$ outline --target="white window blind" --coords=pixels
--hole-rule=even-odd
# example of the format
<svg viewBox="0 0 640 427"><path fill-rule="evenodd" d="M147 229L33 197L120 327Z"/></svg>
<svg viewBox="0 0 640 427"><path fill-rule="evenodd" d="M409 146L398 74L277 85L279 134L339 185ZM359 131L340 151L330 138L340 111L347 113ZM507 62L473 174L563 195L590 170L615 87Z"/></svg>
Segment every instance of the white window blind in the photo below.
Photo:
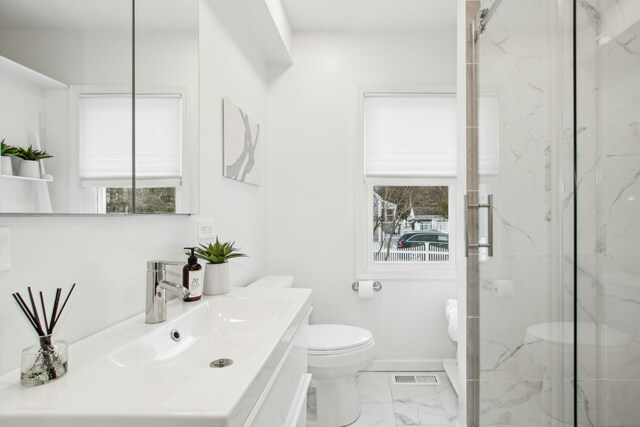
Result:
<svg viewBox="0 0 640 427"><path fill-rule="evenodd" d="M364 107L365 175L369 177L401 177L406 176L429 177L452 177L456 175L457 167L457 113L456 98L454 94L441 94L381 95L365 95ZM498 169L498 100L496 96L482 95L479 104L479 169L482 174L497 173Z"/></svg>
<svg viewBox="0 0 640 427"><path fill-rule="evenodd" d="M106 180L119 181L125 186L131 186L132 166L132 130L131 95L123 94L110 94L108 95L81 95L79 102L80 142L80 160L79 171L81 184L91 186L91 182Z"/></svg>
<svg viewBox="0 0 640 427"><path fill-rule="evenodd" d="M141 181L162 179L167 180L172 180L176 186L181 185L182 155L182 99L180 95L136 95L136 179Z"/></svg>
<svg viewBox="0 0 640 427"><path fill-rule="evenodd" d="M124 94L81 94L80 101L80 181L83 186L131 186L132 158L131 129L132 123L131 96ZM181 186L182 164L182 97L178 94L136 95L136 180L143 186L153 186L154 181L163 186Z"/></svg>
<svg viewBox="0 0 640 427"><path fill-rule="evenodd" d="M381 176L401 176L450 177L456 175L456 99L454 94L421 94L419 95L366 95L364 101L365 175L370 177Z"/></svg>

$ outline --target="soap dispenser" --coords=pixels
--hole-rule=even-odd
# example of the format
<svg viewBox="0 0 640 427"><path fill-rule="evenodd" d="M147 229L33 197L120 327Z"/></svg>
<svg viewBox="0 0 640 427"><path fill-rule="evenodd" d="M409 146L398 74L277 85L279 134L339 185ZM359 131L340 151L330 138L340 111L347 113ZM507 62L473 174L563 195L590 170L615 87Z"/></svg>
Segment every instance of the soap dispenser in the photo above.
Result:
<svg viewBox="0 0 640 427"><path fill-rule="evenodd" d="M185 301L194 301L198 300L202 297L203 289L203 278L204 272L201 265L197 261L195 254L195 247L188 247L183 249L192 251L188 259L188 263L183 267L183 286L190 291L190 295L184 298Z"/></svg>

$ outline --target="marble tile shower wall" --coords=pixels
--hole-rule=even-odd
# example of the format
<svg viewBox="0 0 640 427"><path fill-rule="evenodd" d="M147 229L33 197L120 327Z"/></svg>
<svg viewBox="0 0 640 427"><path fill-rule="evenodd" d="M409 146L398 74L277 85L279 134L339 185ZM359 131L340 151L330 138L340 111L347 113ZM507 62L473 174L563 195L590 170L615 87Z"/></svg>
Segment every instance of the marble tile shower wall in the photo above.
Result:
<svg viewBox="0 0 640 427"><path fill-rule="evenodd" d="M638 2L626 0L579 0L577 12L578 175L578 317L580 322L594 322L600 327L590 329L578 327L578 365L579 425L597 426L640 425L640 408L636 400L640 392L640 245L640 70L640 9Z"/></svg>
<svg viewBox="0 0 640 427"><path fill-rule="evenodd" d="M525 337L528 326L561 320L562 275L560 269L554 270L552 259L562 253L562 237L554 235L554 212L561 208L560 204L553 205L552 157L561 143L561 131L553 117L559 109L552 91L555 86L554 61L557 57L552 30L553 3L546 0L515 1L507 0L502 2L477 43L478 61L478 89L480 94L497 95L499 102L499 171L496 175L480 175L480 191L494 195L494 257L480 263L481 285L480 339L481 359L480 425L539 426L552 425L552 410L546 396L551 393L553 373L543 369L534 356L535 350ZM499 297L490 289L492 279L506 279L513 283L514 295ZM561 358L562 350L545 356L552 359Z"/></svg>

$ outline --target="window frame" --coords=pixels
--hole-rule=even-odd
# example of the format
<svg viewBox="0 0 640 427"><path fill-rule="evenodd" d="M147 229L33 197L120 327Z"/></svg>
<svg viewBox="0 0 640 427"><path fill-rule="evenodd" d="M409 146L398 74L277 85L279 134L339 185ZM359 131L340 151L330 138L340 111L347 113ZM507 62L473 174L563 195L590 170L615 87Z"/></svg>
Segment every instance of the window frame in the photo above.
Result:
<svg viewBox="0 0 640 427"><path fill-rule="evenodd" d="M356 211L356 215L360 220L355 222L360 229L358 235L362 236L356 244L359 254L358 269L360 278L381 279L396 279L401 278L420 279L424 278L437 279L450 279L455 277L456 267L455 257L456 245L455 237L456 223L455 219L456 205L455 201L456 187L456 178L370 178L361 183L359 192L364 194L364 201ZM449 220L449 261L433 263L411 263L377 262L373 260L374 243L371 238L371 231L373 227L373 190L374 186L448 186ZM362 215L366 215L366 221L362 221ZM454 230L454 237L452 238L451 230Z"/></svg>
<svg viewBox="0 0 640 427"><path fill-rule="evenodd" d="M79 211L85 211L104 214L105 203L101 198L105 193L102 189L119 186L119 182L106 180L99 186L90 187L81 185L80 178L80 98L82 94L90 93L107 95L112 94L131 94L131 85L71 85L69 90L70 104L71 147L70 154L70 193L72 198L71 205ZM176 214L187 212L191 214L198 211L197 200L197 190L193 184L198 181L194 175L194 166L197 166L198 148L197 140L193 141L194 135L197 135L197 119L191 117L191 105L193 101L188 88L184 87L136 87L136 95L148 95L179 94L182 100L181 110L182 142L181 186L170 186L176 188ZM153 180L144 180L137 184L137 188L159 187L168 186L161 178Z"/></svg>
<svg viewBox="0 0 640 427"><path fill-rule="evenodd" d="M458 176L435 177L366 177L365 171L364 108L365 97L369 95L456 95L456 86L447 85L423 86L400 87L394 86L358 87L357 169L355 191L356 208L354 217L355 225L355 238L356 274L358 279L431 280L455 280L457 276L457 217L458 211L456 203ZM448 186L449 212L449 261L434 263L407 263L373 262L373 242L371 238L371 231L373 227L373 186Z"/></svg>

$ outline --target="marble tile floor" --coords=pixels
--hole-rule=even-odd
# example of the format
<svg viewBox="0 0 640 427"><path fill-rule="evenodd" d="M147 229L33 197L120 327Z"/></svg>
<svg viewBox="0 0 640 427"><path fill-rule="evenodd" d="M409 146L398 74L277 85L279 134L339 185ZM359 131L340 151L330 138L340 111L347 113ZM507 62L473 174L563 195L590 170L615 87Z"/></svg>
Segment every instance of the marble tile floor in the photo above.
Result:
<svg viewBox="0 0 640 427"><path fill-rule="evenodd" d="M362 372L357 378L357 387L361 412L360 418L350 426L357 427L390 427L413 426L446 427L458 427L457 416L457 396L445 372L437 372L442 385L393 385L392 372Z"/></svg>

